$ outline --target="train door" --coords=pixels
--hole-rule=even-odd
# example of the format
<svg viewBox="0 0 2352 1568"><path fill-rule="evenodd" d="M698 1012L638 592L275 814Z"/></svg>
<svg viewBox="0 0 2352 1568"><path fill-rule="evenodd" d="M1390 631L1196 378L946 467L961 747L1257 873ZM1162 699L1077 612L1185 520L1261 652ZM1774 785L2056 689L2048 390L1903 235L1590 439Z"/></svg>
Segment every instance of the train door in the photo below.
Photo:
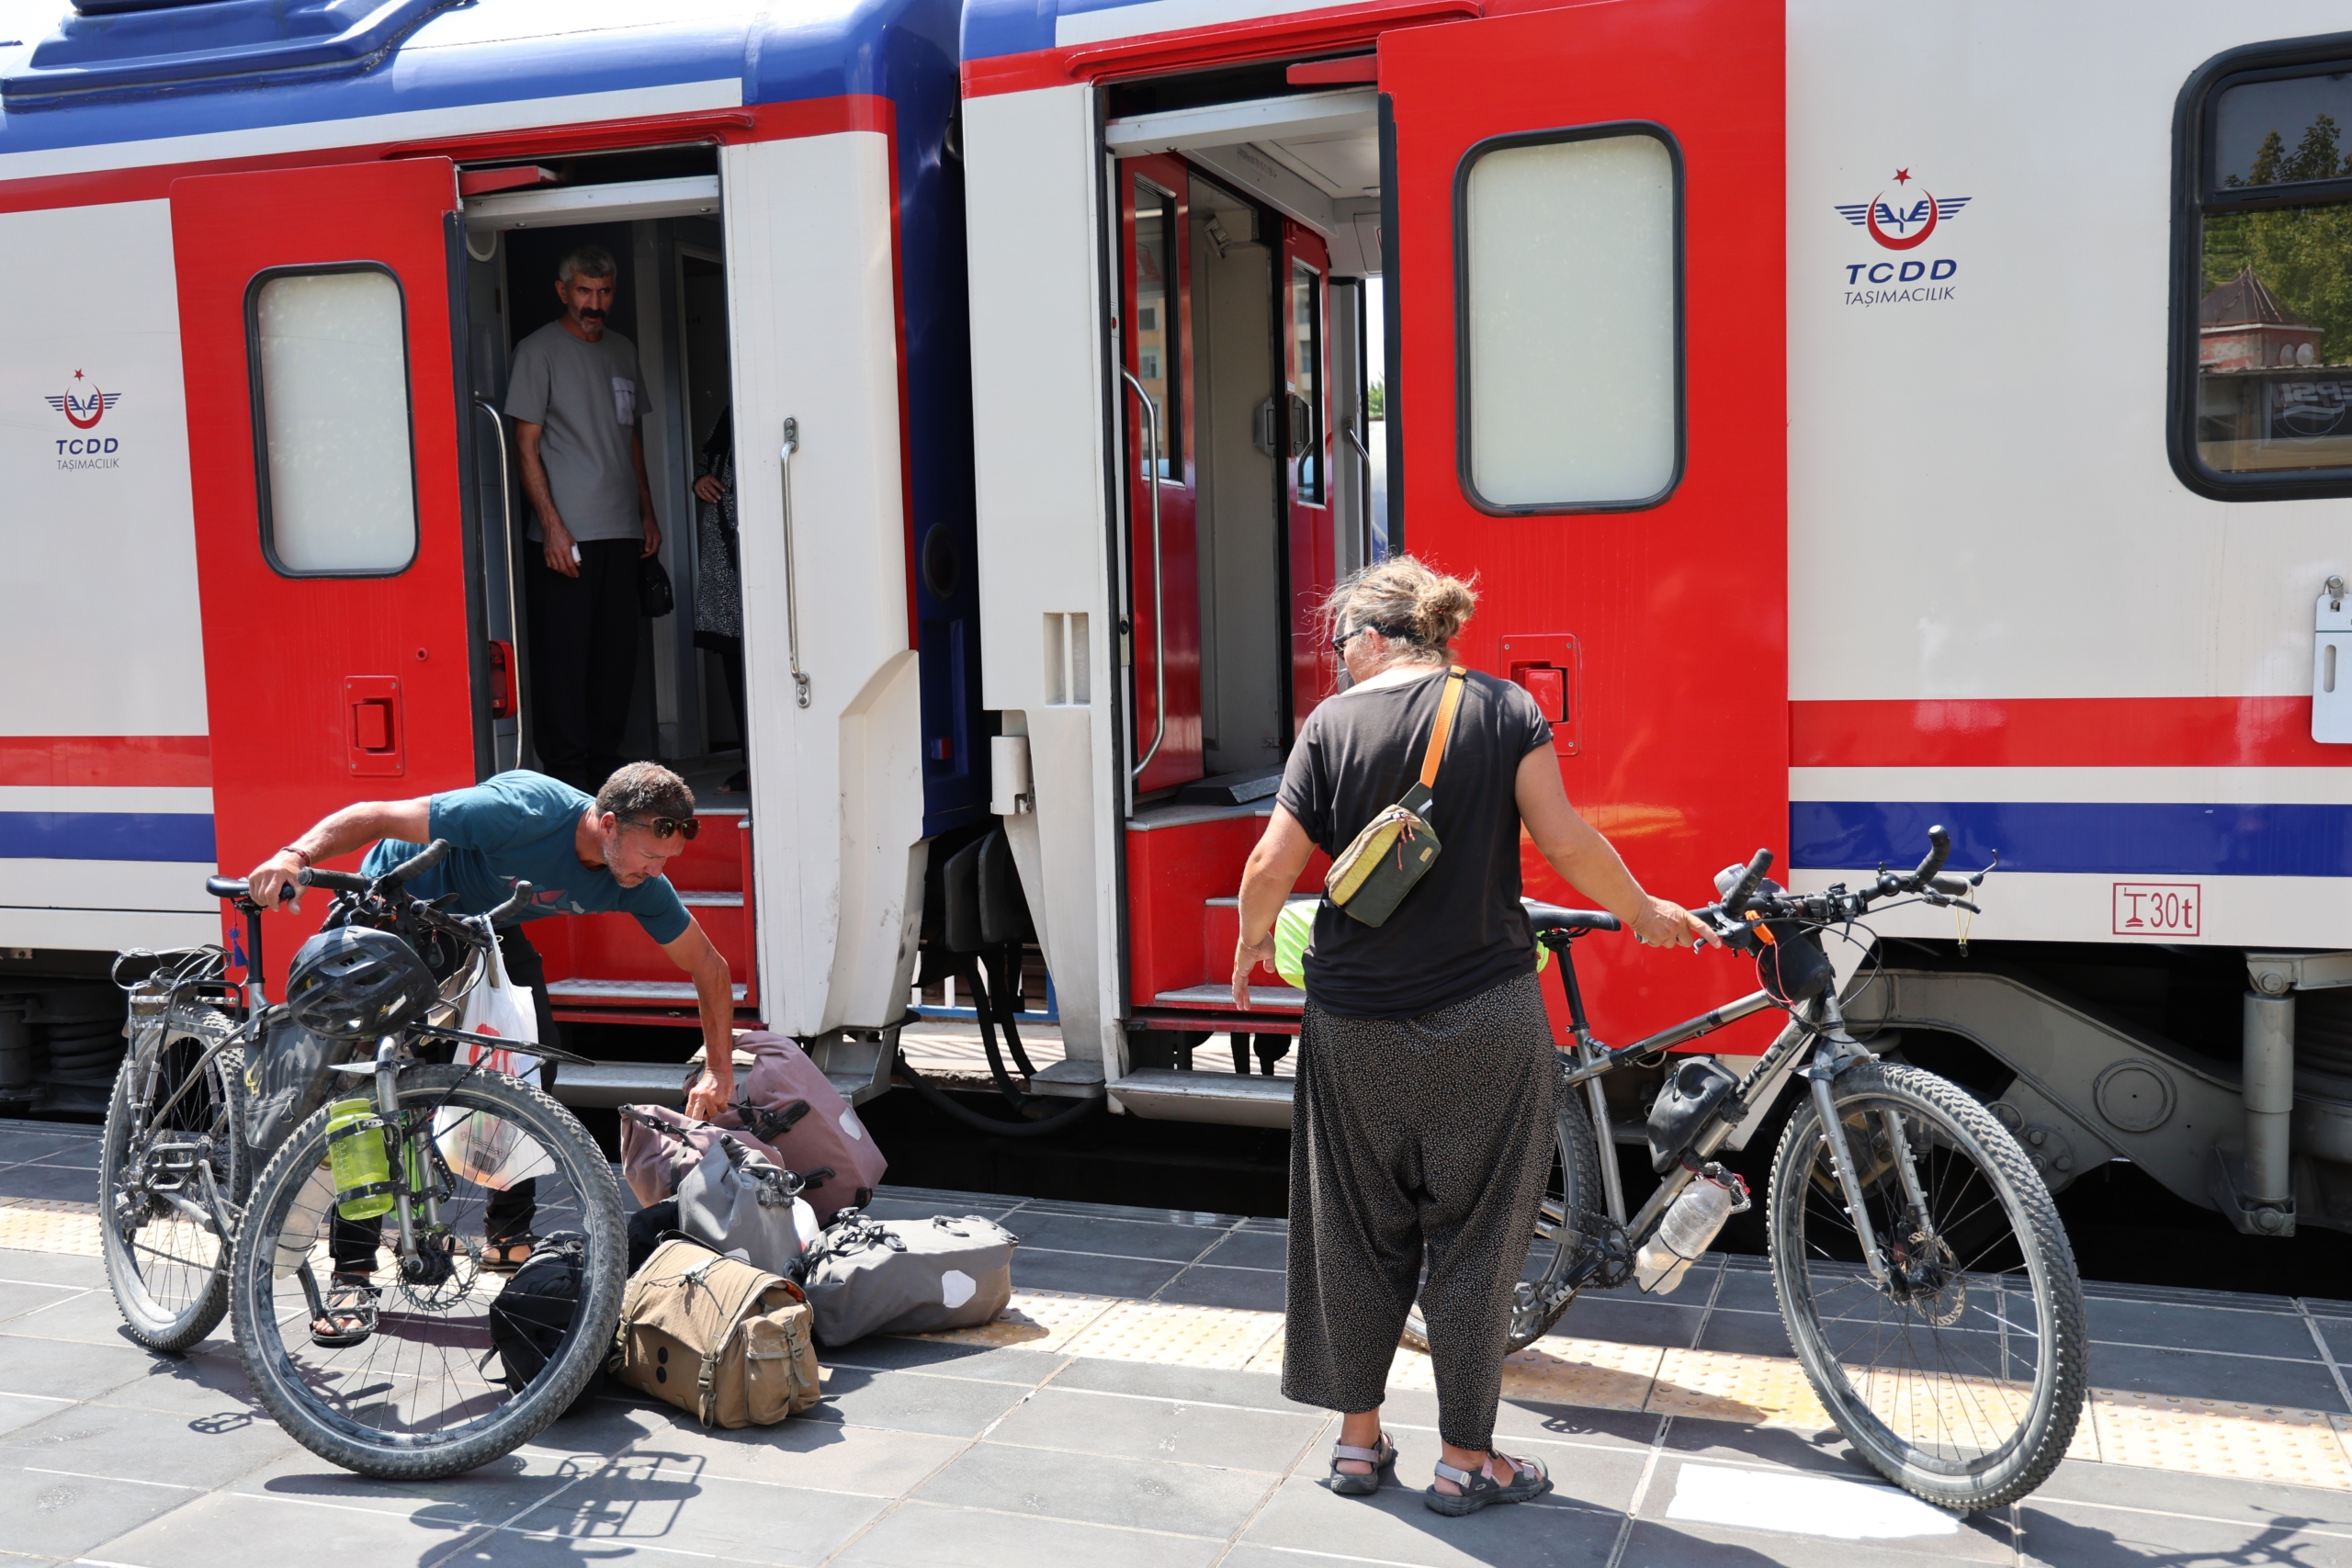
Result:
<svg viewBox="0 0 2352 1568"><path fill-rule="evenodd" d="M458 233L456 171L440 158L180 178L170 192L189 440L191 485L204 641L218 864L236 875L330 811L360 798L405 798L473 783L488 759L487 705L476 708L483 659L472 533L460 483L468 430L455 416L451 281ZM282 976L292 944L273 925L272 977ZM301 919L314 927L324 905L316 899Z"/></svg>
<svg viewBox="0 0 2352 1568"><path fill-rule="evenodd" d="M1193 453L1192 329L1189 179L1181 160L1159 156L1123 160L1117 164L1121 209L1121 384L1131 416L1126 422L1129 607L1125 641L1132 687L1134 791L1140 795L1202 776L1200 620Z"/></svg>
<svg viewBox="0 0 2352 1568"><path fill-rule="evenodd" d="M1287 515L1286 559L1290 605L1290 682L1294 735L1317 703L1335 689L1336 669L1317 624L1319 606L1336 583L1336 546L1329 407L1330 398L1326 325L1330 267L1328 245L1319 234L1293 219L1283 219L1280 271L1284 437L1283 498Z"/></svg>
<svg viewBox="0 0 2352 1568"><path fill-rule="evenodd" d="M1387 288L1390 536L1448 570L1479 572L1481 603L1458 650L1471 666L1521 680L1548 709L1570 797L1615 841L1647 888L1688 904L1706 898L1714 870L1767 844L1785 858L1788 827L1786 423L1782 21L1780 7L1733 0L1666 0L1525 13L1389 32L1379 42ZM1606 1028L1623 1037L1690 1012L1689 975L1624 944L1593 946L1589 994L1607 998ZM1530 893L1570 896L1531 853Z"/></svg>

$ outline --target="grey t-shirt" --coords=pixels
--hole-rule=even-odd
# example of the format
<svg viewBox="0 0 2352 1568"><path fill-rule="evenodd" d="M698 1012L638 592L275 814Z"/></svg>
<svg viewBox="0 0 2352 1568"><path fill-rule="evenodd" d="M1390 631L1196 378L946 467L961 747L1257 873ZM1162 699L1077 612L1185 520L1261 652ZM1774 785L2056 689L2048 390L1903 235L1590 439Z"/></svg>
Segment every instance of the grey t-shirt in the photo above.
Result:
<svg viewBox="0 0 2352 1568"><path fill-rule="evenodd" d="M1522 907L1516 774L1523 757L1552 743L1551 728L1532 698L1517 684L1470 672L1427 818L1443 847L1438 859L1382 927L1365 926L1327 902L1318 907L1304 968L1308 998L1326 1012L1360 1018L1415 1018L1440 1010L1533 969L1533 934ZM1303 727L1287 762L1277 799L1318 846L1336 856L1371 819L1416 783L1445 683L1442 671L1407 683L1347 693L1320 702Z"/></svg>
<svg viewBox="0 0 2352 1568"><path fill-rule="evenodd" d="M579 339L558 320L532 333L515 350L505 412L508 417L544 426L539 451L556 509L566 529L578 542L642 538L632 446L642 397L636 348L628 339L607 329L594 344ZM529 525L529 538L541 541L545 535L536 515Z"/></svg>

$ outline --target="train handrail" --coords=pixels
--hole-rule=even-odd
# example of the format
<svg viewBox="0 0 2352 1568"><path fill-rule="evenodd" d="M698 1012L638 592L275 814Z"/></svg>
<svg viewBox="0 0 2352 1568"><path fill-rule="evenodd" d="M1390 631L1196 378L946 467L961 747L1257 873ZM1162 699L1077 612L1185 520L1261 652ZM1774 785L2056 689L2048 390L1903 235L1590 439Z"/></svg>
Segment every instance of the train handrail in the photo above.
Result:
<svg viewBox="0 0 2352 1568"><path fill-rule="evenodd" d="M1161 540L1161 446L1157 405L1137 377L1122 365L1120 374L1140 400L1147 423L1146 465L1149 480L1155 625L1155 735L1150 747L1131 768L1131 779L1139 779L1163 744L1166 733L1166 626L1164 611L1164 567Z"/></svg>
<svg viewBox="0 0 2352 1568"><path fill-rule="evenodd" d="M1374 471L1372 456L1358 429L1358 421L1351 416L1342 426L1344 432L1360 455L1363 464L1363 483L1360 500L1365 562L1369 564L1373 518L1372 502Z"/></svg>
<svg viewBox="0 0 2352 1568"><path fill-rule="evenodd" d="M783 421L780 457L780 476L787 622L787 642L790 671L794 682L797 707L807 710L811 705L810 679L801 669L797 635L797 586L789 472L791 460L798 444L797 418L788 417Z"/></svg>
<svg viewBox="0 0 2352 1568"><path fill-rule="evenodd" d="M520 569L514 527L507 425L502 412L479 390L472 395L475 404L491 417L497 431L500 461L502 515L506 564L505 573L509 608L509 635L513 648L519 649L522 639L515 580ZM510 656L508 676L514 690L513 705L518 735L522 733L524 694L517 657Z"/></svg>

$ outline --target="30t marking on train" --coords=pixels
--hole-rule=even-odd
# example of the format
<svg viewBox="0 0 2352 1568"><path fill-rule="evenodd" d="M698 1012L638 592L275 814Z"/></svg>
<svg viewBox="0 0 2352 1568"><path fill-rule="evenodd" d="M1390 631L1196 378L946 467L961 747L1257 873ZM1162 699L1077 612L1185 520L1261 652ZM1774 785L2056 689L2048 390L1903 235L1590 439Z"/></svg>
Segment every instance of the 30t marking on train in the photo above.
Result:
<svg viewBox="0 0 2352 1568"><path fill-rule="evenodd" d="M2113 885L2112 934L2131 936L2195 937L2200 933L2201 884L2118 882Z"/></svg>

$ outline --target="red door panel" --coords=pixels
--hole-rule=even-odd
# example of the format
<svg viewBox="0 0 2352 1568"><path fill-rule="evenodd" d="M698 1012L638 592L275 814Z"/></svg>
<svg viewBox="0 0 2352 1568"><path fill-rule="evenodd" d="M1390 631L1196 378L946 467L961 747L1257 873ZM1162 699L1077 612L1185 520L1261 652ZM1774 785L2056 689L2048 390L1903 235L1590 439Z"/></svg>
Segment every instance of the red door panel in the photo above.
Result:
<svg viewBox="0 0 2352 1568"><path fill-rule="evenodd" d="M1284 479L1292 630L1291 684L1295 736L1315 706L1336 690L1336 668L1317 614L1336 583L1336 538L1333 529L1332 441L1327 330L1329 259L1323 237L1292 220L1283 219L1280 276L1284 410L1281 426L1287 434Z"/></svg>
<svg viewBox="0 0 2352 1568"><path fill-rule="evenodd" d="M223 874L238 875L332 810L361 798L406 798L472 784L476 773L445 220L458 209L454 167L447 159L420 159L178 179L170 192L188 418L191 480L207 675L218 858ZM397 281L405 351L416 525L413 559L389 574L288 576L273 567L263 547L258 473L268 457L255 433L248 300L260 275L296 276L310 268L388 272ZM318 924L325 900L311 898L303 912L267 922L270 981L275 994L295 942Z"/></svg>
<svg viewBox="0 0 2352 1568"><path fill-rule="evenodd" d="M1479 573L1480 608L1457 648L1471 665L1509 677L1515 663L1563 667L1557 701L1577 705L1554 739L1572 800L1612 840L1650 892L1690 905L1709 899L1713 871L1766 845L1785 860L1787 822L1783 17L1780 6L1747 0L1646 0L1498 17L1391 32L1379 44L1379 77L1396 125L1395 209L1399 333L1405 547L1446 570ZM1459 474L1456 182L1467 152L1490 137L1631 121L1664 127L1682 162L1682 468L1664 502L1639 511L1497 515L1473 505ZM1669 959L1613 940L1580 945L1597 1028L1622 1043L1753 986L1744 966L1720 957ZM1523 852L1531 895L1571 897L1531 848ZM1573 660L1502 649L1573 637ZM1725 1048L1758 1050L1771 1025L1759 1020Z"/></svg>
<svg viewBox="0 0 2352 1568"><path fill-rule="evenodd" d="M1157 457L1146 452L1150 425L1134 388L1121 378L1130 526L1133 761L1152 757L1135 780L1137 794L1169 788L1203 776L1198 562L1195 521L1189 172L1180 159L1162 155L1124 160L1118 165L1122 233L1122 363L1152 400L1162 446ZM1154 466L1158 468L1159 541L1155 554L1152 518ZM1164 722L1157 671L1164 655L1166 671Z"/></svg>

